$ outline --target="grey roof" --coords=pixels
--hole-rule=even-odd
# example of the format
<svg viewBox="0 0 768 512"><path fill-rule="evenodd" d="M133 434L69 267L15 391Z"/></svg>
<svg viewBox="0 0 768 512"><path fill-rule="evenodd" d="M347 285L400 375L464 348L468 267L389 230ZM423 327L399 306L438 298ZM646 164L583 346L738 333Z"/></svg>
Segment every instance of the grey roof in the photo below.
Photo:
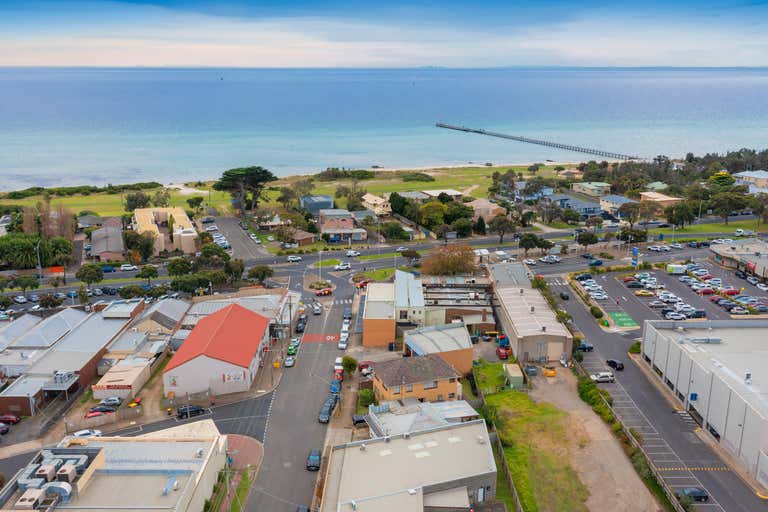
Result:
<svg viewBox="0 0 768 512"><path fill-rule="evenodd" d="M49 379L49 377L29 376L24 375L17 379L0 393L0 397L22 397L33 396L39 392Z"/></svg>
<svg viewBox="0 0 768 512"><path fill-rule="evenodd" d="M125 249L121 229L114 227L103 227L92 232L91 236L92 246L91 253L97 255L106 252L122 253Z"/></svg>
<svg viewBox="0 0 768 512"><path fill-rule="evenodd" d="M151 313L150 318L162 326L168 329L173 329L183 318L190 305L184 301L176 299L165 299L155 304Z"/></svg>
<svg viewBox="0 0 768 512"><path fill-rule="evenodd" d="M371 405L366 420L374 437L411 433L442 426L469 418L477 418L480 414L464 400L460 400L440 402L420 402L414 398L407 398L401 401L386 401L378 405Z"/></svg>
<svg viewBox="0 0 768 512"><path fill-rule="evenodd" d="M325 203L329 202L333 205L333 198L329 195L309 195L303 196L301 198L302 205L305 206L310 205L316 203Z"/></svg>
<svg viewBox="0 0 768 512"><path fill-rule="evenodd" d="M360 210L351 212L351 214L356 220L361 222L365 219L369 217L376 219L376 213L369 209Z"/></svg>
<svg viewBox="0 0 768 512"><path fill-rule="evenodd" d="M395 270L395 306L401 308L415 308L424 307L425 304L424 299L423 289L421 281L416 279L413 273Z"/></svg>
<svg viewBox="0 0 768 512"><path fill-rule="evenodd" d="M345 209L335 208L329 208L325 209L318 210L320 214L326 217L348 217L352 215L349 211Z"/></svg>
<svg viewBox="0 0 768 512"><path fill-rule="evenodd" d="M114 352L123 351L128 351L133 352L143 343L148 339L149 335L145 332L129 330L125 332L121 335L109 346L109 350Z"/></svg>
<svg viewBox="0 0 768 512"><path fill-rule="evenodd" d="M50 347L72 330L77 325L89 315L81 310L73 308L67 308L47 318L36 325L24 335L13 342L11 347L16 348L45 348Z"/></svg>
<svg viewBox="0 0 768 512"><path fill-rule="evenodd" d="M739 178L743 178L747 177L761 179L768 179L768 171L764 170L756 170L752 171L744 171L737 173L733 174L733 176Z"/></svg>
<svg viewBox="0 0 768 512"><path fill-rule="evenodd" d="M405 198L419 200L424 200L430 197L426 194L419 191L406 191L404 192L397 192L400 196Z"/></svg>
<svg viewBox="0 0 768 512"><path fill-rule="evenodd" d="M404 340L407 345L413 352L419 356L457 350L470 349L472 345L470 337L466 327L463 323L453 323L447 324L431 326L410 330L404 332Z"/></svg>
<svg viewBox="0 0 768 512"><path fill-rule="evenodd" d="M30 314L25 314L12 321L4 323L0 328L0 350L3 350L16 339L23 335L42 320L40 317Z"/></svg>
<svg viewBox="0 0 768 512"><path fill-rule="evenodd" d="M362 228L325 228L321 230L323 234L337 234L358 233L364 233L367 231Z"/></svg>
<svg viewBox="0 0 768 512"><path fill-rule="evenodd" d="M490 265L490 276L495 286L517 286L530 287L530 281L527 268L522 263L512 262L507 263L501 263Z"/></svg>
<svg viewBox="0 0 768 512"><path fill-rule="evenodd" d="M613 194L609 194L602 197L601 200L609 201L614 204L621 205L629 203L635 203L638 201L622 196Z"/></svg>
<svg viewBox="0 0 768 512"><path fill-rule="evenodd" d="M412 384L460 377L460 373L435 353L422 356L416 357L405 357L383 362L375 363L374 367L375 377L387 386L397 386L403 384Z"/></svg>
<svg viewBox="0 0 768 512"><path fill-rule="evenodd" d="M77 220L78 224L83 227L88 227L97 225L101 225L103 222L103 218L99 216L93 215L84 215L78 217Z"/></svg>

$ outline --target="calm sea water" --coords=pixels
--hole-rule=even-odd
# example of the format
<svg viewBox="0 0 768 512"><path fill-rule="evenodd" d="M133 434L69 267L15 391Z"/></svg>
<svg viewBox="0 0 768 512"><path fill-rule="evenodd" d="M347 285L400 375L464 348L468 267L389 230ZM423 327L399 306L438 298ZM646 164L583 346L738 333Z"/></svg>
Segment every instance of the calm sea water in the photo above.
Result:
<svg viewBox="0 0 768 512"><path fill-rule="evenodd" d="M395 167L476 162L582 161L587 155L434 128L434 122L441 121L645 156L663 154L678 157L689 151L699 153L768 145L768 69L702 70L676 69L613 70L609 69L374 70L112 69L0 69L0 188L4 190L34 185L99 184L146 180L175 181L210 178L233 166L263 165L279 175L312 172L331 166L368 167L375 165Z"/></svg>

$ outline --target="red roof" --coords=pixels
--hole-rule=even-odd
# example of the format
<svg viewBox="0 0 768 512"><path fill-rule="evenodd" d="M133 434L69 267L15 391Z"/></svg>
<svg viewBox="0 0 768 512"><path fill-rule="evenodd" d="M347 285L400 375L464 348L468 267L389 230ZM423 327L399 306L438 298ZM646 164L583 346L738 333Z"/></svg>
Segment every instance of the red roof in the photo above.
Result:
<svg viewBox="0 0 768 512"><path fill-rule="evenodd" d="M205 355L209 357L247 368L255 356L269 324L269 319L236 304L232 304L200 320L164 369L164 373L181 365L201 355Z"/></svg>

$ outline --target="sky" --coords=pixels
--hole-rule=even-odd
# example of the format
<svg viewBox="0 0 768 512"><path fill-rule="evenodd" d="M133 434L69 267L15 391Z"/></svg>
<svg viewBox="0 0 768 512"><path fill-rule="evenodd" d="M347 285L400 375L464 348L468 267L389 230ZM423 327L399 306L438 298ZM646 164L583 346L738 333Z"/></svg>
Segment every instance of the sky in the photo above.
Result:
<svg viewBox="0 0 768 512"><path fill-rule="evenodd" d="M455 67L545 66L664 66L699 67L768 66L768 0L712 1L537 0L523 1L390 0L377 2L318 0L0 0L0 66L197 67L400 67L436 66Z"/></svg>

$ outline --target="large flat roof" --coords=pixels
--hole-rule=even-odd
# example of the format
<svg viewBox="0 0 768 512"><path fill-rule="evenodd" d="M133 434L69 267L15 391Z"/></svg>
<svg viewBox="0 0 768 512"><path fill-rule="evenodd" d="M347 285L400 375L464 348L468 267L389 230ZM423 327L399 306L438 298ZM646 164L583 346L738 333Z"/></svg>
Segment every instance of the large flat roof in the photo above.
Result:
<svg viewBox="0 0 768 512"><path fill-rule="evenodd" d="M30 314L25 314L11 321L0 323L0 350L4 349L16 339L28 332L28 331L42 320L40 317Z"/></svg>
<svg viewBox="0 0 768 512"><path fill-rule="evenodd" d="M458 350L468 349L472 347L471 339L466 327L463 323L453 323L449 324L431 326L405 331L404 336L405 343L410 347L412 351L418 355L423 355Z"/></svg>
<svg viewBox="0 0 768 512"><path fill-rule="evenodd" d="M394 318L395 291L395 283L369 283L366 288L366 296L363 317L369 319L390 319Z"/></svg>
<svg viewBox="0 0 768 512"><path fill-rule="evenodd" d="M424 307L424 296L422 284L412 273L396 270L395 273L395 296L396 306L401 308L416 307Z"/></svg>
<svg viewBox="0 0 768 512"><path fill-rule="evenodd" d="M529 276L530 272L524 264L516 262L511 262L507 263L499 263L490 265L489 271L492 281L495 287L514 286L522 286L527 288L531 285Z"/></svg>
<svg viewBox="0 0 768 512"><path fill-rule="evenodd" d="M183 207L157 207L155 208L142 208L134 210L134 216L136 227L136 231L140 233L147 231L159 233L156 219L156 215L168 218L172 215L174 220L174 232L187 229L195 230L194 226L187 215Z"/></svg>
<svg viewBox="0 0 768 512"><path fill-rule="evenodd" d="M333 447L324 493L322 511L330 512L351 510L352 500L358 506L357 510L399 510L424 510L420 499L416 500L415 494L421 495L425 487L443 483L447 484L461 479L497 472L484 419L412 433L407 437L401 435L355 442Z"/></svg>
<svg viewBox="0 0 768 512"><path fill-rule="evenodd" d="M694 360L706 370L719 377L755 408L764 418L768 419L768 320L721 320L701 323L701 327L692 326L689 321L681 332L679 323L664 321L650 322L658 332L680 347L690 358ZM700 340L709 338L719 339L720 343L703 343L690 341L696 339ZM751 385L744 382L747 371L751 373Z"/></svg>
<svg viewBox="0 0 768 512"><path fill-rule="evenodd" d="M78 309L72 308L67 308L42 321L33 327L25 334L14 341L11 345L12 348L22 349L31 348L47 348L52 346L74 328L88 316L88 313Z"/></svg>
<svg viewBox="0 0 768 512"><path fill-rule="evenodd" d="M558 321L556 316L543 296L538 290L532 288L510 287L496 288L496 294L501 306L505 309L518 338L539 335L549 335L571 337L570 333L563 324Z"/></svg>

